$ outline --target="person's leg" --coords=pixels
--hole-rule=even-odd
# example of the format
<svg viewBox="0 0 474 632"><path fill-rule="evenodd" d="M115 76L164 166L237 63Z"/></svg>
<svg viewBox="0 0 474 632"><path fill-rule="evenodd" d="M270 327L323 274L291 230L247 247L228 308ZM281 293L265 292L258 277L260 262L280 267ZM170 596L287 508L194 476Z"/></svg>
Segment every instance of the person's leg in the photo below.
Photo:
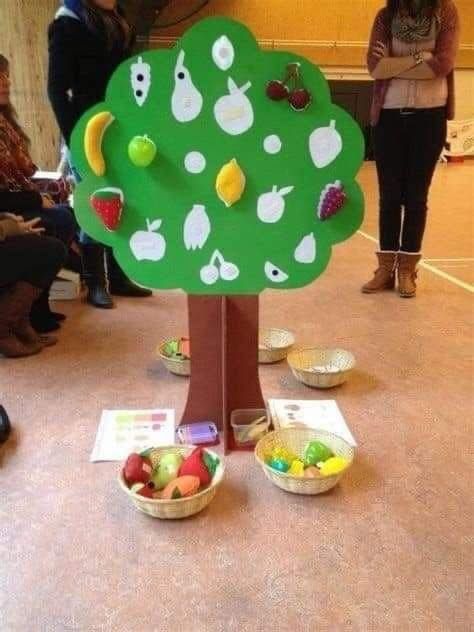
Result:
<svg viewBox="0 0 474 632"><path fill-rule="evenodd" d="M361 288L364 293L371 293L394 288L396 260L400 242L404 180L405 174L404 160L405 148L405 121L399 111L393 110L382 110L379 122L374 130L374 143L379 192L379 241L380 249L377 253L378 261L378 267L372 279Z"/></svg>
<svg viewBox="0 0 474 632"><path fill-rule="evenodd" d="M0 244L0 288L2 289L0 297L0 353L9 357L22 357L40 351L43 346L41 340L29 324L29 313L33 302L50 283L63 263L66 254L64 245L56 239L31 235L23 235L6 240Z"/></svg>
<svg viewBox="0 0 474 632"><path fill-rule="evenodd" d="M152 292L148 289L139 286L129 279L123 271L116 260L112 248L106 247L107 267L111 294L127 297L133 297L138 298L151 296Z"/></svg>
<svg viewBox="0 0 474 632"><path fill-rule="evenodd" d="M416 113L410 121L410 150L407 156L407 178L405 194L405 209L398 272L400 295L405 298L412 297L416 294L416 267L421 257L421 247L426 225L428 205L428 194L434 171L446 139L447 126L446 115L444 108L434 108Z"/></svg>

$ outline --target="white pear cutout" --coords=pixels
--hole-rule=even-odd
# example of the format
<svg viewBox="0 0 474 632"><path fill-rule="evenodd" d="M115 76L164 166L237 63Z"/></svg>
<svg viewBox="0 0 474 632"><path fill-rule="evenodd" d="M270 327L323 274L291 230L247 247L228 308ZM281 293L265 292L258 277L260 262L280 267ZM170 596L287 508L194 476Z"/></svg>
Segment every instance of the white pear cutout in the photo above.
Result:
<svg viewBox="0 0 474 632"><path fill-rule="evenodd" d="M316 243L315 238L313 233L310 233L304 237L296 248L294 254L295 260L299 263L306 264L310 264L314 262L316 258Z"/></svg>
<svg viewBox="0 0 474 632"><path fill-rule="evenodd" d="M138 231L133 234L130 240L130 248L133 254L138 261L146 260L153 261L159 261L165 256L166 250L166 242L164 236L154 231L158 231L162 223L161 219L150 222L147 218L147 231Z"/></svg>
<svg viewBox="0 0 474 632"><path fill-rule="evenodd" d="M333 162L342 150L343 145L341 136L335 127L336 123L335 120L331 120L330 125L326 127L321 127L314 130L309 138L309 147L312 160L317 168L324 168Z"/></svg>
<svg viewBox="0 0 474 632"><path fill-rule="evenodd" d="M233 80L229 77L228 82L229 94L219 98L214 107L214 114L217 122L221 129L230 135L236 136L244 133L252 127L254 120L254 114L252 105L245 93L251 86L251 82L247 82L246 84L239 88Z"/></svg>
<svg viewBox="0 0 474 632"><path fill-rule="evenodd" d="M286 273L269 261L265 262L264 270L265 274L269 280L275 283L282 283L288 280L289 276Z"/></svg>
<svg viewBox="0 0 474 632"><path fill-rule="evenodd" d="M223 35L214 42L212 49L212 57L214 62L219 69L223 71L229 70L233 63L235 55L235 52L232 43L227 36Z"/></svg>
<svg viewBox="0 0 474 632"><path fill-rule="evenodd" d="M131 83L135 99L137 103L140 107L143 106L148 96L151 85L151 65L143 61L141 55L137 61L131 65Z"/></svg>
<svg viewBox="0 0 474 632"><path fill-rule="evenodd" d="M280 220L285 210L285 202L284 197L293 191L294 187L290 186L284 187L278 190L276 185L272 187L272 191L263 194L259 196L257 206L257 214L260 220L265 223L275 223Z"/></svg>
<svg viewBox="0 0 474 632"><path fill-rule="evenodd" d="M196 204L188 214L184 224L184 242L187 250L195 250L204 246L208 238L211 231L211 226L209 218L203 205Z"/></svg>
<svg viewBox="0 0 474 632"><path fill-rule="evenodd" d="M203 98L201 94L194 84L189 71L184 65L185 52L183 50L179 53L174 73L175 85L172 97L172 112L177 121L182 122L190 122L199 116L203 103Z"/></svg>

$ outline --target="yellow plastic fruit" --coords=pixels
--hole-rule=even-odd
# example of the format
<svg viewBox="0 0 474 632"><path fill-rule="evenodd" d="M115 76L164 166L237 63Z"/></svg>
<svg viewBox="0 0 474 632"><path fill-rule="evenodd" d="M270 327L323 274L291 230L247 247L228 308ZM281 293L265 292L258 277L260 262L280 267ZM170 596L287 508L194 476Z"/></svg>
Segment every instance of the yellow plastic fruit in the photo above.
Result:
<svg viewBox="0 0 474 632"><path fill-rule="evenodd" d="M294 459L287 473L288 474L295 476L304 476L304 462L298 459Z"/></svg>
<svg viewBox="0 0 474 632"><path fill-rule="evenodd" d="M96 176L103 176L106 170L106 166L102 151L102 143L105 132L109 126L116 118L109 112L100 112L92 117L88 122L85 130L84 143L85 154L90 167Z"/></svg>
<svg viewBox="0 0 474 632"><path fill-rule="evenodd" d="M319 469L322 476L330 476L338 474L345 470L349 466L349 461L342 457L336 456L330 458L323 463L318 464Z"/></svg>
<svg viewBox="0 0 474 632"><path fill-rule="evenodd" d="M273 459L281 459L291 463L298 458L295 454L291 453L288 449L280 446L275 446L272 450L270 458Z"/></svg>
<svg viewBox="0 0 474 632"><path fill-rule="evenodd" d="M217 194L227 207L229 207L236 203L242 196L245 189L246 182L246 178L236 159L232 159L229 163L225 164L221 169L216 180L216 190Z"/></svg>

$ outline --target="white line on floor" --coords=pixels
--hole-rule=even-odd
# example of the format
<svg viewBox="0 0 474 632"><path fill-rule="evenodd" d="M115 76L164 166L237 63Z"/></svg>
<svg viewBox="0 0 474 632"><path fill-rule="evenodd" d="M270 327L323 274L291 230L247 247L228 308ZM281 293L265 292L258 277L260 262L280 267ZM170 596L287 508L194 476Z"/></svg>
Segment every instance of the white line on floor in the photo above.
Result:
<svg viewBox="0 0 474 632"><path fill-rule="evenodd" d="M424 261L421 261L419 266L426 269L438 276L469 292L474 293L474 286L459 279L429 264ZM365 238L373 242L378 244L378 240L372 236L360 230L359 229L358 233Z"/></svg>
<svg viewBox="0 0 474 632"><path fill-rule="evenodd" d="M473 262L474 258L427 258L429 259L424 259L425 262Z"/></svg>

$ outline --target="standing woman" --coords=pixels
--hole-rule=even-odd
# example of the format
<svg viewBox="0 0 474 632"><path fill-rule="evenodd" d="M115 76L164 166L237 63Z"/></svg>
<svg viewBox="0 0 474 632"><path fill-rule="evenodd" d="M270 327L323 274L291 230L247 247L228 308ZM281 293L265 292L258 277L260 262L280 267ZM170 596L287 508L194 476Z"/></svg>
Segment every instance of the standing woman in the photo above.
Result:
<svg viewBox="0 0 474 632"><path fill-rule="evenodd" d="M398 290L401 297L413 297L416 292L416 267L421 257L421 246L426 223L428 193L434 171L446 138L447 120L454 117L454 83L453 72L459 37L459 18L453 0L387 0L387 6L378 13L373 26L368 53L368 69L375 82L371 119L374 130L375 157L379 184L380 202L379 228L380 250L377 254L379 265L372 279L361 288L364 293L371 293L394 288L396 271L398 270Z"/></svg>
<svg viewBox="0 0 474 632"><path fill-rule="evenodd" d="M118 6L116 0L64 0L49 28L49 62L48 93L59 126L65 141L69 147L72 130L84 112L95 104L103 100L109 79L119 64L130 55L133 36L131 29ZM152 293L132 283L124 274L116 262L112 252L86 235L81 234L84 279L88 287L87 301L98 308L111 308L113 304L109 291L115 295L140 297L148 296ZM107 281L108 272L110 287Z"/></svg>

